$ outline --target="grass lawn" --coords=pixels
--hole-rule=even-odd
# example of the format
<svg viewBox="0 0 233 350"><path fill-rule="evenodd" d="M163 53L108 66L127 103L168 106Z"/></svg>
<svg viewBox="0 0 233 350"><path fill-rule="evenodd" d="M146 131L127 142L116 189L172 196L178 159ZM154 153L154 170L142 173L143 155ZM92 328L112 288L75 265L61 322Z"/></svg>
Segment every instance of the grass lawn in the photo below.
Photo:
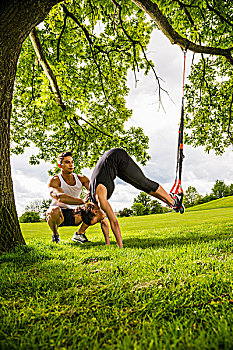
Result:
<svg viewBox="0 0 233 350"><path fill-rule="evenodd" d="M51 244L51 234L46 223L32 224L22 224L22 230L28 246L20 247L14 252L0 256L1 269L0 300L0 349L136 349L233 349L233 207L228 203L227 207L201 210L190 210L183 215L173 214L163 214L119 219L125 248L118 250L114 239L111 235L111 247L106 247L99 227L95 226L89 229L87 235L92 242L85 245L71 242L71 238L75 229L71 227L60 229L62 244Z"/></svg>

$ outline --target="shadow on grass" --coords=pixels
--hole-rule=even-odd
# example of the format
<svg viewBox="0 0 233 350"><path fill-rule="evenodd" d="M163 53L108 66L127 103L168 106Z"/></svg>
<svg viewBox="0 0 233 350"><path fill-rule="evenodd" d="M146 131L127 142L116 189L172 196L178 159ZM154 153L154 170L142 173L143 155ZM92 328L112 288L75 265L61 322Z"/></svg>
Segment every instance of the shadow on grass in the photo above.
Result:
<svg viewBox="0 0 233 350"><path fill-rule="evenodd" d="M46 262L54 259L63 261L69 254L66 252L65 247L82 248L89 250L90 246L93 248L99 246L105 247L105 243L103 241L99 242L87 243L86 242L85 247L82 245L77 243L51 244L47 244L41 240L42 241L38 241L38 246L22 245L18 246L8 252L4 253L0 256L0 265L6 263L11 263L19 267L32 266L33 264ZM84 263L89 263L88 259L93 260L93 259L102 260L110 260L110 257L101 257L97 255L95 256L84 259ZM64 252L64 255L59 253Z"/></svg>
<svg viewBox="0 0 233 350"><path fill-rule="evenodd" d="M189 245L194 245L202 243L208 243L213 241L215 242L221 239L233 237L233 234L221 234L218 238L218 234L194 234L190 237L191 236L187 237L183 235L177 235L172 237L164 238L155 238L157 237L149 238L141 237L135 238L136 237L130 238L123 238L123 242L124 248L142 248L140 249L154 248L158 249L159 248L175 247ZM102 246L106 244L101 241L96 242L85 244L79 248L87 250L101 245ZM116 242L111 242L111 245L116 245Z"/></svg>
<svg viewBox="0 0 233 350"><path fill-rule="evenodd" d="M0 256L0 264L7 263L12 263L20 265L20 266L31 265L35 263L47 260L51 260L55 257L49 252L49 247L47 247L46 251L40 251L42 250L38 247L34 247L26 245L21 245L16 247L12 250L10 252L4 253Z"/></svg>
<svg viewBox="0 0 233 350"><path fill-rule="evenodd" d="M75 246L79 248L88 249L88 247L104 246L105 246L105 245L104 241L96 241L94 242L88 242L83 244L77 243L79 242L75 242L69 243L71 242L64 243L65 246L75 247Z"/></svg>
<svg viewBox="0 0 233 350"><path fill-rule="evenodd" d="M90 242L85 244L73 243L53 244L47 244L43 241L39 242L38 246L26 246L24 245L16 247L13 251L0 255L0 264L10 262L20 266L31 265L40 262L55 259L53 258L64 260L64 256L56 256L56 252L62 252L66 246L75 248L76 247L80 250L91 250L97 247L106 248L105 242L102 240L100 241ZM151 238L141 237L123 238L124 248L136 248L145 249L149 248L162 249L172 247L195 245L203 243L216 242L219 240L228 238L233 238L233 234L230 230L229 231L221 232L214 234L194 233L188 236L183 232L174 236L165 238L157 237L156 236ZM116 248L116 242L112 240L111 246ZM92 256L91 259L97 258Z"/></svg>

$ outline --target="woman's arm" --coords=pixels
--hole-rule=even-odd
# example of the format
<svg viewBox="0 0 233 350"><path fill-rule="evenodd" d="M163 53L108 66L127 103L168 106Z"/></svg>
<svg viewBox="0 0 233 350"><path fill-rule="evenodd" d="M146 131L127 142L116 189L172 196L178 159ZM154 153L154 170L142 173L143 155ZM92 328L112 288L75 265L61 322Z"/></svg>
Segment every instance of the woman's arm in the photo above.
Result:
<svg viewBox="0 0 233 350"><path fill-rule="evenodd" d="M119 248L123 247L121 233L118 221L107 199L107 190L105 186L101 184L100 183L97 187L96 192L96 196L99 203L100 208L105 212L110 222L110 225L112 230L114 234Z"/></svg>
<svg viewBox="0 0 233 350"><path fill-rule="evenodd" d="M101 228L105 238L106 245L110 245L109 234L109 226L108 222L106 218L104 218L101 222Z"/></svg>

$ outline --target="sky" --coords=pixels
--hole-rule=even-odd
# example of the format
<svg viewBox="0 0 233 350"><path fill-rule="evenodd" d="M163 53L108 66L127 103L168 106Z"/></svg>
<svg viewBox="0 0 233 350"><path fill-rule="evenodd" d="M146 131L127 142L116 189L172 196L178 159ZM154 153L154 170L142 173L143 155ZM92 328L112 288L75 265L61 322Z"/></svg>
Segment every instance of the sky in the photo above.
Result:
<svg viewBox="0 0 233 350"><path fill-rule="evenodd" d="M167 38L159 31L155 30L152 34L151 41L148 48L148 56L155 64L157 74L162 80L162 87L169 92L170 99L166 94L162 95L164 110L158 105L158 97L155 79L152 73L145 77L141 71L138 75L137 87L135 87L134 75L130 71L128 75L128 84L130 91L127 101L127 107L133 110L132 118L127 122L129 126L139 126L143 128L145 133L149 138L149 153L151 157L146 166L142 168L146 176L159 183L169 192L175 179L178 128L181 108L183 63L183 53L179 47L171 44ZM200 194L210 193L217 179L224 180L227 185L233 183L233 156L232 147L226 150L223 156L217 156L212 152L207 155L202 147L195 148L184 145L184 154L182 184L184 191L190 186L194 186ZM18 215L21 215L25 208L31 201L49 198L47 183L49 178L48 170L52 168L51 164L43 162L39 165L34 166L29 164L30 155L36 152L35 148L31 147L22 155L12 155L11 160L12 174L16 204ZM133 199L140 193L138 190L118 179L117 178L115 190L110 200L113 210L118 211L126 207L130 208L133 203ZM190 70L192 53L187 52L186 81ZM84 169L82 173L90 178L92 170Z"/></svg>

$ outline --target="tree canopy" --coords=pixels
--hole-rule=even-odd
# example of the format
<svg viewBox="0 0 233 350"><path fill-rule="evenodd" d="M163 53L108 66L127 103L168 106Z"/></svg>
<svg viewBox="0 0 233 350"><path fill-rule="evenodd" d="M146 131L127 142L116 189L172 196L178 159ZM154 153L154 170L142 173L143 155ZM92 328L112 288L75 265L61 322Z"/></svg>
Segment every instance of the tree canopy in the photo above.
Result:
<svg viewBox="0 0 233 350"><path fill-rule="evenodd" d="M186 142L195 146L204 145L206 150L214 149L220 155L232 142L232 105L233 99L232 68L233 60L231 56L232 48L233 9L232 1L190 0L185 2L179 1L166 1L134 0L130 1L100 0L93 2L89 0L76 1L68 0L65 5L59 4L53 7L45 21L37 29L37 40L42 57L39 61L30 39L25 41L20 57L15 88L12 122L12 150L18 154L33 142L40 150L38 156L32 157L31 162L36 163L40 159L55 161L56 156L62 149L71 149L78 160L78 167L93 166L101 153L112 147L118 146L123 147L136 156L137 160L144 164L149 157L146 151L148 147L148 139L141 128L125 128L125 122L131 117L131 111L126 107L125 98L128 94L127 81L127 70L133 69L136 77L137 70L144 69L146 73L152 68L160 93L162 88L160 79L156 75L153 63L147 59L146 48L155 23L172 42L190 50L201 53L200 60L192 66L189 82L186 87ZM44 73L47 64L58 88L53 89L53 84ZM145 16L145 11L149 14L153 22ZM205 53L212 54L206 58Z"/></svg>
<svg viewBox="0 0 233 350"><path fill-rule="evenodd" d="M127 86L127 72L130 68L135 70L144 68L147 72L152 64L147 58L145 52L153 28L150 22L145 19L145 14L129 1L125 3L120 13L116 14L116 9L112 1L100 1L94 2L85 0L77 2L69 0L63 7L59 4L52 9L43 24L30 34L23 46L18 65L14 96L12 120L12 150L19 155L32 141L39 149L39 154L31 159L32 164L41 159L55 161L57 154L64 150L72 150L79 168L95 165L96 161L103 152L113 147L123 147L144 164L149 157L146 151L148 147L148 137L144 135L143 130L135 127L125 128L125 122L131 117L131 110L127 109L125 99L129 90ZM38 51L40 56L36 55L35 47Z"/></svg>
<svg viewBox="0 0 233 350"><path fill-rule="evenodd" d="M20 57L15 88L12 122L12 150L19 155L32 141L40 150L38 156L32 157L31 162L36 163L40 159L55 161L56 154L65 149L71 149L78 160L79 169L85 166L93 166L101 153L112 147L119 146L125 148L144 164L149 157L146 151L148 147L148 139L141 128L125 128L125 122L131 117L131 111L125 106L125 98L128 93L127 82L127 71L132 68L135 73L140 69L153 69L160 93L161 83L155 72L153 64L147 59L146 48L155 23L172 42L190 50L201 53L200 60L192 66L189 82L186 87L186 142L195 146L204 145L207 152L212 148L220 155L232 142L232 105L233 99L232 68L233 60L231 55L232 47L233 10L232 1L190 0L185 2L179 1L156 1L145 0L119 1L111 0L107 1L99 0L94 3L90 0L74 1L70 0L64 5L59 4L53 7L45 21L37 28L39 44L41 42L42 57L48 64L57 85L55 91L44 71L43 62L39 61L30 39L25 41ZM152 18L153 24L145 15L145 11ZM212 54L204 58L205 53Z"/></svg>

